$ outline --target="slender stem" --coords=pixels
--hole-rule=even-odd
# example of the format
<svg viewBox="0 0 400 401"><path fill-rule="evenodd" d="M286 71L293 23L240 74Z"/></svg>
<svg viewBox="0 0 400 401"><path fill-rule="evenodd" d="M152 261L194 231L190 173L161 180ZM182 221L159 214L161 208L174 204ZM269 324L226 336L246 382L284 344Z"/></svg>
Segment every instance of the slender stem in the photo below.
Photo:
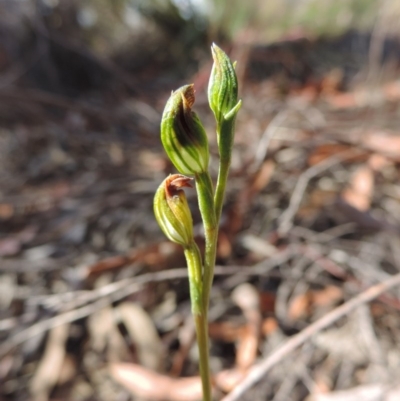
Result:
<svg viewBox="0 0 400 401"><path fill-rule="evenodd" d="M235 121L235 116L231 119L227 120L217 126L217 133L220 156L219 169L214 201L214 207L216 226L215 230L213 232L212 244L210 247L210 253L207 255L207 248L205 257L206 261L209 259L210 266L213 266L209 270L210 277L207 277L207 281L203 280L206 284L205 287L207 292L204 298L205 300L205 306L208 311L209 293L211 289L214 274L214 270L219 227L219 223L221 215L228 176L230 167L234 133Z"/></svg>
<svg viewBox="0 0 400 401"><path fill-rule="evenodd" d="M188 268L188 274L190 291L192 311L194 315L198 314L202 314L203 310L202 297L202 272L201 255L199 250L194 241L188 247L184 249L184 252Z"/></svg>
<svg viewBox="0 0 400 401"><path fill-rule="evenodd" d="M216 225L216 221L214 207L214 193L212 181L210 176L208 172L203 172L195 175L196 185L198 193L199 208L201 213L205 228L206 234L207 236L207 231L214 229Z"/></svg>
<svg viewBox="0 0 400 401"><path fill-rule="evenodd" d="M221 160L220 161L218 178L216 187L215 200L214 198L215 208L216 219L218 223L219 222L221 215L226 187L229 172L230 164L230 160Z"/></svg>
<svg viewBox="0 0 400 401"><path fill-rule="evenodd" d="M218 227L215 216L213 187L209 172L204 172L196 175L196 184L198 193L199 207L204 225L205 235L205 252L203 278L203 300L204 310L207 315L209 300L209 296L211 289L214 273L216 254L218 231Z"/></svg>
<svg viewBox="0 0 400 401"><path fill-rule="evenodd" d="M218 231L218 227L215 227L209 234L208 241L206 237L206 244L204 268L203 277L203 305L206 312L208 314L209 301L211 289L213 281L215 265L217 246Z"/></svg>
<svg viewBox="0 0 400 401"><path fill-rule="evenodd" d="M211 401L211 387L209 366L208 345L208 310L210 294L214 275L216 256L219 223L230 165L232 142L231 138L225 145L224 153L220 151L221 157L216 192L214 197L213 184L208 171L196 175L196 184L198 195L199 207L203 222L205 231L205 249L204 266L202 274L201 299L201 305L193 305L193 312L195 319L200 358L200 371L202 380L203 392L203 401ZM233 139L234 119L222 125L220 134L227 132ZM198 290L194 288L193 292L196 296ZM188 256L188 265L190 264Z"/></svg>
<svg viewBox="0 0 400 401"><path fill-rule="evenodd" d="M203 401L212 401L212 391L210 371L209 362L209 346L208 327L208 323L206 315L203 314L199 315L194 315L195 324L197 336L197 340L199 352L199 363L202 385L203 397Z"/></svg>
<svg viewBox="0 0 400 401"><path fill-rule="evenodd" d="M214 236L212 246L209 247L213 250L208 256L206 251L205 259L207 260L207 256L211 259L212 257L212 263L213 268L209 269L211 276L207 281L208 285L206 288L211 289L213 279L217 244L219 225L226 187L230 167L235 125L235 116L232 119L226 120L221 124L217 124L217 133L220 157L218 177L214 199L214 205L216 228L213 233ZM207 294L206 305L208 309L208 304L209 292Z"/></svg>
<svg viewBox="0 0 400 401"><path fill-rule="evenodd" d="M203 401L212 401L212 392L209 362L208 322L207 317L207 311L204 307L202 285L202 268L200 251L194 241L189 247L184 250L189 272L189 281L192 309L192 313L194 317L199 351L199 360L200 372L202 383L203 397Z"/></svg>
<svg viewBox="0 0 400 401"><path fill-rule="evenodd" d="M218 177L215 196L214 200L216 220L218 224L220 219L224 198L231 160L234 137L236 114L235 114L228 119L224 119L217 124L217 134L220 159ZM241 103L239 102L239 108Z"/></svg>

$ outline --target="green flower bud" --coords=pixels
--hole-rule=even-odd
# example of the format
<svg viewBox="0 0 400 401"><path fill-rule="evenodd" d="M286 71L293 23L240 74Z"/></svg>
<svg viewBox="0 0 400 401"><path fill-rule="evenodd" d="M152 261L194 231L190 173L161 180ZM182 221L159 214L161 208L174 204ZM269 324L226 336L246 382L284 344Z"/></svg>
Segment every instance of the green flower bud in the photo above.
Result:
<svg viewBox="0 0 400 401"><path fill-rule="evenodd" d="M156 219L160 227L169 240L179 244L186 248L193 243L193 225L192 218L185 194L181 188L186 187L191 187L190 182L192 179L183 175L178 174L174 174L165 179L156 192L154 200L154 211Z"/></svg>
<svg viewBox="0 0 400 401"><path fill-rule="evenodd" d="M229 120L235 117L241 105L241 101L238 101L238 82L234 66L226 53L215 44L213 44L211 48L214 61L210 77L208 89L208 98L210 107L214 114L219 127L222 125L224 120Z"/></svg>
<svg viewBox="0 0 400 401"><path fill-rule="evenodd" d="M208 139L205 131L199 119L192 109L195 99L193 85L186 85L173 92L166 105L163 114L161 124L161 139L165 150L168 156L174 165L181 174L192 175L207 171L208 167L209 159Z"/></svg>

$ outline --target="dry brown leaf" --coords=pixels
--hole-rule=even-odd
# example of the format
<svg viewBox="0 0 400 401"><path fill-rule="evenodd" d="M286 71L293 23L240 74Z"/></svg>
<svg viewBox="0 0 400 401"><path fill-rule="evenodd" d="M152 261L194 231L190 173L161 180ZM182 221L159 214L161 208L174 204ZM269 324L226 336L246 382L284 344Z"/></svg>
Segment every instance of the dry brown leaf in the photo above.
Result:
<svg viewBox="0 0 400 401"><path fill-rule="evenodd" d="M378 172L382 170L384 168L392 164L392 162L386 157L380 154L372 154L368 160L368 165L374 172Z"/></svg>
<svg viewBox="0 0 400 401"><path fill-rule="evenodd" d="M252 325L248 324L246 329L241 331L241 334L237 345L235 366L241 371L246 370L251 366L252 366L257 356L259 340L259 328L255 329Z"/></svg>
<svg viewBox="0 0 400 401"><path fill-rule="evenodd" d="M32 399L36 401L45 401L49 399L50 392L57 382L58 381L63 364L66 352L65 348L65 344L68 337L69 329L69 324L65 324L54 328L50 331L44 354L36 370L30 383L30 392L32 395Z"/></svg>
<svg viewBox="0 0 400 401"><path fill-rule="evenodd" d="M325 99L333 108L340 109L345 109L358 107L360 104L360 102L358 98L356 93L352 92L348 92L346 93L335 93L325 97Z"/></svg>
<svg viewBox="0 0 400 401"><path fill-rule="evenodd" d="M228 342L232 342L236 341L239 337L241 332L244 328L244 326L235 325L231 322L213 322L209 324L209 334L210 338L217 340Z"/></svg>
<svg viewBox="0 0 400 401"><path fill-rule="evenodd" d="M217 254L219 258L226 259L230 257L232 253L232 245L229 237L224 230L219 231L218 241L218 245Z"/></svg>
<svg viewBox="0 0 400 401"><path fill-rule="evenodd" d="M200 401L202 398L202 390L200 377L181 378L173 378L159 374L150 370L135 364L119 363L114 363L109 366L109 371L113 379L127 388L135 397L139 397L154 401Z"/></svg>
<svg viewBox="0 0 400 401"><path fill-rule="evenodd" d="M102 259L94 263L88 267L88 276L96 276L107 271L118 269L133 263L143 264L153 270L163 270L174 267L185 265L185 260L180 245L178 245L169 241L164 241L159 243L146 246L133 250L124 255L120 255Z"/></svg>
<svg viewBox="0 0 400 401"><path fill-rule="evenodd" d="M118 310L122 322L125 326L137 351L138 359L141 365L150 369L158 371L161 367L164 358L163 345L152 320L148 314L140 305L132 303L124 302L118 306Z"/></svg>
<svg viewBox="0 0 400 401"><path fill-rule="evenodd" d="M335 304L337 302L343 297L343 291L339 287L333 286L328 286L321 290L310 290L304 293L297 296L292 300L288 309L288 318L292 321L307 317L311 314L312 308L316 306L323 307Z"/></svg>
<svg viewBox="0 0 400 401"><path fill-rule="evenodd" d="M391 135L384 133L370 133L362 137L362 144L366 147L374 152L382 154L397 161L400 161L400 135Z"/></svg>
<svg viewBox="0 0 400 401"><path fill-rule="evenodd" d="M121 256L117 255L119 256L114 256L107 258L101 260L88 267L88 275L95 275L101 273L119 268L125 265L129 262L129 259L125 256Z"/></svg>
<svg viewBox="0 0 400 401"><path fill-rule="evenodd" d="M134 251L129 254L130 261L143 264L157 271L185 265L185 260L180 245L168 241L164 241L157 244L152 244Z"/></svg>
<svg viewBox="0 0 400 401"><path fill-rule="evenodd" d="M77 365L76 358L75 358L71 355L66 355L63 361L62 367L61 367L57 383L57 385L61 385L65 384L75 378L77 373Z"/></svg>
<svg viewBox="0 0 400 401"><path fill-rule="evenodd" d="M312 291L308 291L295 297L290 303L287 314L289 319L293 321L301 319L306 317L310 314L312 303L313 296L312 295Z"/></svg>
<svg viewBox="0 0 400 401"><path fill-rule="evenodd" d="M308 397L307 397L306 401L360 401L358 400L367 401L381 401L398 400L398 398L392 398L392 394L397 394L387 389L385 385L381 384L369 384L340 391L336 391L325 394L314 394Z"/></svg>
<svg viewBox="0 0 400 401"><path fill-rule="evenodd" d="M143 398L150 401L200 401L202 398L202 393L201 380L199 376L186 378L172 378L155 372L135 364L119 363L114 363L109 366L109 371L112 378L126 388L136 397ZM246 374L246 370L234 369L224 370L215 375L212 380L215 386L225 392L233 390L239 382L243 380Z"/></svg>
<svg viewBox="0 0 400 401"><path fill-rule="evenodd" d="M312 298L313 296L313 304L319 306L323 306L321 307L332 305L339 301L343 298L343 290L336 286L330 285L325 288L321 290L317 291L313 291Z"/></svg>
<svg viewBox="0 0 400 401"><path fill-rule="evenodd" d="M314 384L311 391L312 394L326 394L331 392L332 391L333 383L332 377L333 375L328 371L324 369L320 369L315 372L314 379Z"/></svg>
<svg viewBox="0 0 400 401"><path fill-rule="evenodd" d="M276 297L276 293L269 291L263 291L260 295L260 305L262 313L274 313L275 309Z"/></svg>
<svg viewBox="0 0 400 401"><path fill-rule="evenodd" d="M351 151L354 152L354 156L346 156L346 160L348 162L365 161L368 157L368 153L362 154L359 149L353 147L348 145L333 143L319 145L308 158L308 163L311 167L333 156L341 153L346 152L346 154Z"/></svg>
<svg viewBox="0 0 400 401"><path fill-rule="evenodd" d="M107 307L94 313L89 317L88 324L88 328L91 338L91 347L97 352L102 354L106 349L108 361L125 361L130 355L129 350L121 334L118 329L114 311L112 307Z"/></svg>
<svg viewBox="0 0 400 401"><path fill-rule="evenodd" d="M237 347L236 354L236 367L240 370L247 370L253 363L257 356L261 325L260 301L258 292L255 287L247 283L244 283L235 288L235 289L232 293L232 299L242 310L247 322L246 329L242 331Z"/></svg>
<svg viewBox="0 0 400 401"><path fill-rule="evenodd" d="M242 381L246 375L246 371L238 369L230 369L219 372L215 377L214 380L216 386L223 391L227 393L231 391L236 387L238 383Z"/></svg>
<svg viewBox="0 0 400 401"><path fill-rule="evenodd" d="M309 200L309 207L320 210L320 208L333 203L333 202L337 195L336 191L323 190L319 189L315 189L310 193Z"/></svg>
<svg viewBox="0 0 400 401"><path fill-rule="evenodd" d="M112 329L113 331L114 323L113 311L110 307L106 307L94 313L89 317L88 322L88 330L90 334L91 338L91 347L97 352L103 352L107 345L108 334Z"/></svg>
<svg viewBox="0 0 400 401"><path fill-rule="evenodd" d="M373 194L374 188L374 177L372 169L367 165L365 165L358 168L352 176L351 178L349 187L342 192L342 196L343 200L353 207L361 211L365 211L369 210Z"/></svg>
<svg viewBox="0 0 400 401"><path fill-rule="evenodd" d="M318 99L319 95L319 89L315 84L311 83L312 84L307 84L299 89L294 91L293 91L292 95L293 99L297 99L307 104L308 103L312 103L316 101Z"/></svg>
<svg viewBox="0 0 400 401"><path fill-rule="evenodd" d="M259 304L259 295L257 289L252 285L248 283L244 283L235 288L231 295L232 299L242 310L245 316L250 319L254 317L254 311L259 312L260 305Z"/></svg>
<svg viewBox="0 0 400 401"><path fill-rule="evenodd" d="M277 330L279 326L277 321L276 319L272 317L265 318L262 324L262 328L261 328L263 336L266 337L273 333Z"/></svg>
<svg viewBox="0 0 400 401"><path fill-rule="evenodd" d="M271 160L267 160L265 161L264 161L259 170L255 175L252 183L250 189L253 194L252 196L253 196L259 192L267 186L271 179L275 170L275 163Z"/></svg>

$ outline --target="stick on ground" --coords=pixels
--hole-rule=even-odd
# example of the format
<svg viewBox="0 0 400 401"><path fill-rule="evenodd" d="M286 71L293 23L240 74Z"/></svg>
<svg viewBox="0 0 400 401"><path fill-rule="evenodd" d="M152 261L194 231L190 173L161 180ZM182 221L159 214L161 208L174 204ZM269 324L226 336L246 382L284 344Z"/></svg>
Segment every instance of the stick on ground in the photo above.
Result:
<svg viewBox="0 0 400 401"><path fill-rule="evenodd" d="M222 399L222 401L235 401L241 399L244 393L265 376L268 371L297 348L303 344L318 332L326 328L344 316L354 311L357 307L370 301L376 298L383 293L396 286L400 285L400 274L397 274L385 281L371 287L330 312L310 325L300 332L289 339L283 345L278 348L263 361L252 368L247 376L232 392Z"/></svg>

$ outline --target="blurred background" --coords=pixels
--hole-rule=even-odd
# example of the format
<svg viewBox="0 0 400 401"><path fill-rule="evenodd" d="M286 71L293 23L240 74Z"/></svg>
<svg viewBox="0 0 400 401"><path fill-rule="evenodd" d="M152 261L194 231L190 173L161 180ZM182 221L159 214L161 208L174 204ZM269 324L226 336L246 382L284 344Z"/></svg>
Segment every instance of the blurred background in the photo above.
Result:
<svg viewBox="0 0 400 401"><path fill-rule="evenodd" d="M268 0L0 0L0 401L7 400L114 400L199 400L198 358L191 315L185 265L181 249L166 241L153 218L152 200L159 183L174 170L160 145L159 128L162 111L171 91L188 82L196 85L196 110L208 131L211 149L211 174L215 180L218 165L214 122L207 103L207 86L212 63L210 47L214 41L235 60L243 106L238 116L231 174L220 231L216 275L210 310L211 361L217 400L229 393L245 376L253 364L264 359L297 332L369 286L393 277L400 271L400 3L396 0ZM352 312L281 360L254 386L242 396L242 400L301 401L400 400L399 290L395 290ZM187 191L200 247L204 244L194 191Z"/></svg>

